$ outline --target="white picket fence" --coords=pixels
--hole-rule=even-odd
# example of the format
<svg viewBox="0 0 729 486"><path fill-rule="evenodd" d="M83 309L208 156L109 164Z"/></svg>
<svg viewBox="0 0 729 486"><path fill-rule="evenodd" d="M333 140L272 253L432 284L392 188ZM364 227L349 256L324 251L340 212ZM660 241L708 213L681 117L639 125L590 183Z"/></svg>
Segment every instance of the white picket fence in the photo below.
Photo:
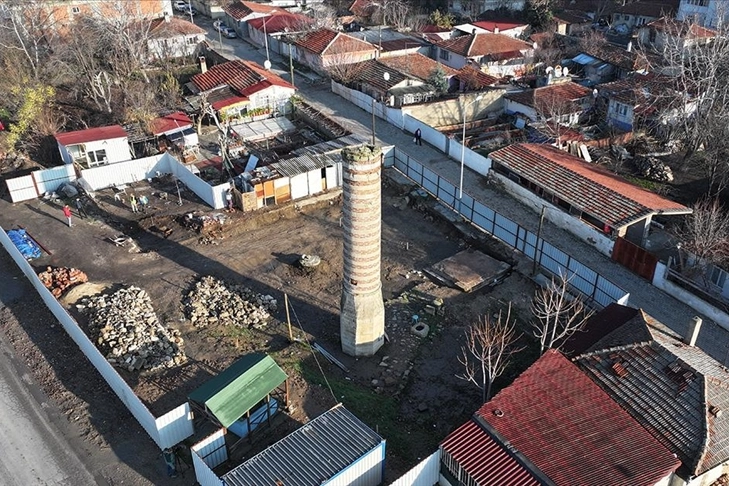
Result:
<svg viewBox="0 0 729 486"><path fill-rule="evenodd" d="M75 320L42 283L33 269L10 239L4 229L0 227L0 243L12 258L38 293L51 312L112 389L158 446L163 449L173 446L193 434L193 420L188 403L183 404L159 418L155 418L149 410L135 394L126 382L100 352L83 331Z"/></svg>

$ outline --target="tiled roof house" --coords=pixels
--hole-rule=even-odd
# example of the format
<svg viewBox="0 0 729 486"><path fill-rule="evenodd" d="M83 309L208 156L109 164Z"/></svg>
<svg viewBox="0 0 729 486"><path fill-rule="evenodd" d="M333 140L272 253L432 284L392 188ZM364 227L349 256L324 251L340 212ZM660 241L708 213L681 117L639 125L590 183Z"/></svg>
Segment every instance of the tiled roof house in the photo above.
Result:
<svg viewBox="0 0 729 486"><path fill-rule="evenodd" d="M376 58L377 49L373 44L330 29L323 28L306 34L295 42L295 56L298 61L321 73L328 74L327 70L334 65L351 64Z"/></svg>
<svg viewBox="0 0 729 486"><path fill-rule="evenodd" d="M707 43L718 36L718 32L712 29L701 26L694 22L686 20L678 20L666 17L663 17L640 27L638 37L643 45L647 45L660 52L665 48L671 49L676 48L687 48Z"/></svg>
<svg viewBox="0 0 729 486"><path fill-rule="evenodd" d="M518 198L533 207L540 208L544 205L556 211L566 211L587 225L575 225L570 223L570 219L557 216L551 219L558 223L562 221L565 229L584 239L599 239L609 242L603 235L620 236L641 245L645 239L653 215L678 215L691 213L691 209L639 187L617 175L552 146L539 144L517 143L489 153L492 163L492 175L504 184L508 190ZM607 249L597 245L600 250L609 253L611 246Z"/></svg>
<svg viewBox="0 0 729 486"><path fill-rule="evenodd" d="M270 110L277 109L294 94L295 89L292 85L275 74L250 61L234 60L211 67L207 71L193 76L190 85L197 95L204 93L215 110L227 112L227 116L235 116L235 112L240 114L243 109L253 109L264 108Z"/></svg>
<svg viewBox="0 0 729 486"><path fill-rule="evenodd" d="M151 22L147 42L147 46L151 59L156 60L162 60L172 58L191 56L197 53L198 47L205 39L206 31L200 27L186 20L173 17L166 19L156 19Z"/></svg>
<svg viewBox="0 0 729 486"><path fill-rule="evenodd" d="M726 413L729 408L729 370L694 345L701 323L695 320L683 338L639 309L632 316L624 313L621 326L607 333L575 359L576 364L615 401L659 441L682 461L682 466L677 473L685 480L692 480L691 484L709 484L723 472L722 465L729 461L729 417ZM603 312L615 314L615 310L608 307Z"/></svg>
<svg viewBox="0 0 729 486"><path fill-rule="evenodd" d="M455 69L459 69L468 64L487 68L490 74L499 75L511 75L518 74L524 67L525 57L529 57L533 52L533 46L523 41L501 34L482 33L465 35L440 41L435 44L434 52L440 62Z"/></svg>
<svg viewBox="0 0 729 486"><path fill-rule="evenodd" d="M619 29L625 28L628 33L632 29L650 22L663 16L667 16L674 17L678 9L679 0L642 0L633 2L626 2L622 5L616 7L612 15L612 25Z"/></svg>
<svg viewBox="0 0 729 486"><path fill-rule="evenodd" d="M239 36L248 36L248 29L247 22L252 19L269 16L278 13L283 13L284 10L270 5L254 2L238 0L227 5L224 8L226 23L228 26L233 27Z"/></svg>
<svg viewBox="0 0 729 486"><path fill-rule="evenodd" d="M573 82L563 82L543 87L505 94L505 111L510 114L519 113L523 114L533 121L540 120L554 120L568 124L577 124L581 116L593 101L592 90Z"/></svg>
<svg viewBox="0 0 729 486"><path fill-rule="evenodd" d="M441 474L452 484L469 484L511 486L550 485L565 486L618 485L631 486L655 485L671 476L680 464L673 454L649 433L572 363L557 351L549 350L510 385L481 407L470 421L449 435L441 444Z"/></svg>

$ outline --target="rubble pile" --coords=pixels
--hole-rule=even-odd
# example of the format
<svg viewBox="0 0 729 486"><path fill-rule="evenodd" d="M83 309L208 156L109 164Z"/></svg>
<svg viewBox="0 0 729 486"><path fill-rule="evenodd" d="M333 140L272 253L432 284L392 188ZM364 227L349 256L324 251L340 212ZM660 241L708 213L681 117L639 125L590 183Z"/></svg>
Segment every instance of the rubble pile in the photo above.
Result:
<svg viewBox="0 0 729 486"><path fill-rule="evenodd" d="M655 157L637 157L635 161L636 167L643 177L652 180L660 182L671 182L674 180L671 168Z"/></svg>
<svg viewBox="0 0 729 486"><path fill-rule="evenodd" d="M96 340L97 346L111 364L131 371L148 370L153 371L182 364L187 360L183 350L184 342L178 330L167 328L160 323L147 293L142 289L132 286L113 293L82 299L76 307L89 316L89 327L92 338Z"/></svg>
<svg viewBox="0 0 729 486"><path fill-rule="evenodd" d="M231 325L260 328L266 325L271 317L271 313L276 310L277 302L272 296L257 294L243 285L235 284L228 284L211 276L205 276L198 281L183 302L187 316L195 327L201 328L211 325Z"/></svg>
<svg viewBox="0 0 729 486"><path fill-rule="evenodd" d="M60 267L53 268L49 266L45 271L38 274L40 281L50 290L54 297L59 298L66 289L72 286L87 282L88 278L86 274L80 270L74 268Z"/></svg>

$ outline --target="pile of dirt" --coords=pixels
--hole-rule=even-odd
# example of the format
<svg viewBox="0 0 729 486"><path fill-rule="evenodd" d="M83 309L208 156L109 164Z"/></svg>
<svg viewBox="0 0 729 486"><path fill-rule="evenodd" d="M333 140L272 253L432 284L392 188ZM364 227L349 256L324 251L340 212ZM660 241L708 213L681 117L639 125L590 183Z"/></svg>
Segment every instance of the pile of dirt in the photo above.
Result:
<svg viewBox="0 0 729 486"><path fill-rule="evenodd" d="M186 360L183 350L184 341L177 330L166 328L160 322L152 306L150 296L142 289L132 286L112 293L82 299L75 307L89 315L89 327L92 338L111 364L133 371L145 370L154 371L183 364Z"/></svg>

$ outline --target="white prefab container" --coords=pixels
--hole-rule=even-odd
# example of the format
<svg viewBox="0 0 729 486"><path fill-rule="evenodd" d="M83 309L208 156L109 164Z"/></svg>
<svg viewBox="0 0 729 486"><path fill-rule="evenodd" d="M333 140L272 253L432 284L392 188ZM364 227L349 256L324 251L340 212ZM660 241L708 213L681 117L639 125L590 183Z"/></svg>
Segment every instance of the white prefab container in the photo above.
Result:
<svg viewBox="0 0 729 486"><path fill-rule="evenodd" d="M132 156L128 141L128 136L125 130L119 125L100 127L72 132L59 133L55 135L62 161L67 164L77 163L88 168L124 161L131 160Z"/></svg>

